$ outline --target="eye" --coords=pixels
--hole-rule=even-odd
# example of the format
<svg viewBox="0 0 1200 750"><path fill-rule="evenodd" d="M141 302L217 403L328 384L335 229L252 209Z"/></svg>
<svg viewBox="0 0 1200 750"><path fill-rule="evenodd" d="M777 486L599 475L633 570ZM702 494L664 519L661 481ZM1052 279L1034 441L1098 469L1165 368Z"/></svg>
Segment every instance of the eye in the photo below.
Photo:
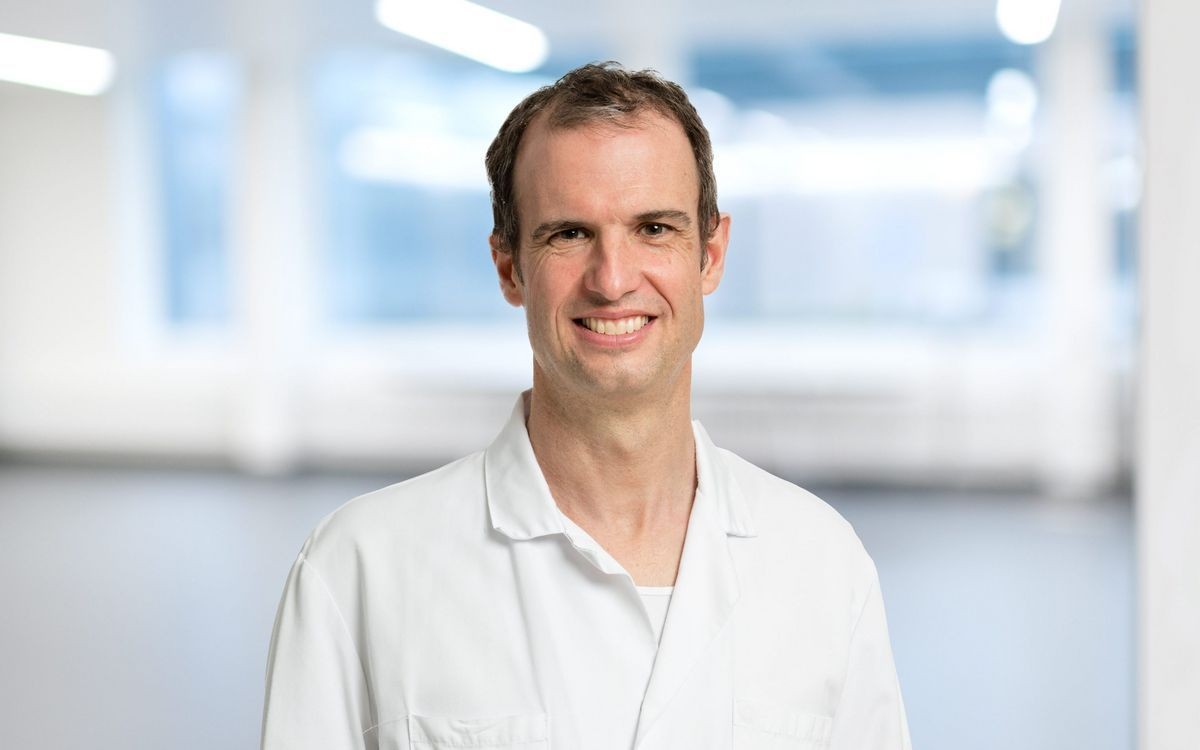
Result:
<svg viewBox="0 0 1200 750"><path fill-rule="evenodd" d="M642 231L647 235L655 237L662 236L668 233L672 229L669 226L661 223L650 223L643 226Z"/></svg>
<svg viewBox="0 0 1200 750"><path fill-rule="evenodd" d="M552 235L549 240L553 243L573 243L584 239L586 235L584 230L577 227L573 227L560 230Z"/></svg>

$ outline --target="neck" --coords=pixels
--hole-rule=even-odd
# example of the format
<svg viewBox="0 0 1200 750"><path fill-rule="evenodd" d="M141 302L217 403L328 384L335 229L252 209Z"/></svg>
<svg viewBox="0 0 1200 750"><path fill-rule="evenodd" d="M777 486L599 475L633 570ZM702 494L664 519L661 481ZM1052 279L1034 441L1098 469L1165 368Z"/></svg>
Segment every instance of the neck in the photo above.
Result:
<svg viewBox="0 0 1200 750"><path fill-rule="evenodd" d="M696 486L695 447L690 418L690 364L668 393L640 394L606 398L589 397L556 389L535 365L534 387L529 400L527 426L532 446L555 501L563 512L586 529L601 528L632 539L687 520Z"/></svg>

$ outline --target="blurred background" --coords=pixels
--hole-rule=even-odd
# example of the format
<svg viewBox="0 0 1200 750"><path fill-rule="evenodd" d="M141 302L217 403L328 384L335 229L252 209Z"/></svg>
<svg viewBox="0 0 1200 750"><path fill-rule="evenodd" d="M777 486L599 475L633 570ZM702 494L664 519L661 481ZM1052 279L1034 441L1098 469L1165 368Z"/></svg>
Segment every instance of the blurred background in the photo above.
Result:
<svg viewBox="0 0 1200 750"><path fill-rule="evenodd" d="M352 497L486 446L531 376L523 317L500 297L485 242L492 223L482 153L511 106L578 63L610 59L656 69L685 85L713 135L720 203L734 218L726 280L708 302L708 328L696 356L694 411L720 445L820 493L854 523L879 566L915 746L932 750L1134 747L1133 389L1138 327L1137 223L1142 181L1134 0L935 0L566 2L487 0L501 18L446 1L0 0L0 601L0 747L227 748L256 746L270 625L289 565L315 521Z"/></svg>

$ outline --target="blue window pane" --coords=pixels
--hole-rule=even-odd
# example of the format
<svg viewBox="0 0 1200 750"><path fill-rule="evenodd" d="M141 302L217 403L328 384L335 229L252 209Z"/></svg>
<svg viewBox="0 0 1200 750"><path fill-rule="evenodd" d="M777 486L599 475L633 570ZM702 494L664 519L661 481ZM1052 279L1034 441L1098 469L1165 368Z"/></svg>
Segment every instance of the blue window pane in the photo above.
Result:
<svg viewBox="0 0 1200 750"><path fill-rule="evenodd" d="M224 324L230 317L230 278L228 240L228 207L233 158L235 115L240 93L237 70L228 58L216 54L194 53L171 58L162 68L156 82L155 98L158 123L160 177L165 255L166 316L173 323Z"/></svg>
<svg viewBox="0 0 1200 750"><path fill-rule="evenodd" d="M706 47L694 56L695 84L722 92L743 106L786 99L795 100L868 96L880 98L982 93L991 75L1000 68L1031 69L1034 51L1030 47L1011 44L996 36L979 38L898 39L848 42L808 43L783 49L767 47L757 49Z"/></svg>
<svg viewBox="0 0 1200 750"><path fill-rule="evenodd" d="M714 318L883 320L945 327L966 324L1025 325L1039 293L1035 253L1039 207L1036 112L1038 93L1033 49L995 38L952 38L826 43L755 48L707 47L694 52L692 96L712 133L722 208L735 216L725 282L707 304ZM1112 49L1114 64L1123 69L1130 57L1128 37L1118 34ZM1134 139L1111 127L1114 155L1132 154ZM1113 104L1122 121L1133 110L1121 96Z"/></svg>
<svg viewBox="0 0 1200 750"><path fill-rule="evenodd" d="M326 310L335 323L379 323L437 319L485 319L520 316L501 296L488 245L492 216L482 155L512 105L545 81L530 76L518 77L462 66L387 54L346 54L330 56L317 67L315 99L321 187L328 210L325 250L323 258Z"/></svg>
<svg viewBox="0 0 1200 750"><path fill-rule="evenodd" d="M925 325L1025 324L1038 295L1036 245L1038 215L1036 81L1032 50L997 38L842 43L749 49L707 47L693 54L690 93L712 134L721 207L734 215L731 247L721 290L706 301L713 319L899 321ZM511 106L547 80L533 76L511 76L445 60L366 52L331 56L318 65L314 94L326 239L323 259L326 309L332 320L351 323L518 316L499 296L486 242L492 222L482 155ZM1116 138L1113 147L1117 156L1130 152L1132 140ZM1113 46L1115 64L1130 57L1127 43Z"/></svg>

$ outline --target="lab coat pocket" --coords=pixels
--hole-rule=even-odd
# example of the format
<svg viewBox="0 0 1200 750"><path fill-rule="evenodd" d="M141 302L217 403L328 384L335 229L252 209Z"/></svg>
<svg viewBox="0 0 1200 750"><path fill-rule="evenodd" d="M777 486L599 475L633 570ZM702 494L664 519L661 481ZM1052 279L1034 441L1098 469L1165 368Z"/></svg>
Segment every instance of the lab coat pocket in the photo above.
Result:
<svg viewBox="0 0 1200 750"><path fill-rule="evenodd" d="M447 750L469 748L515 750L550 750L547 714L532 714L494 718L472 719L445 717L426 717L411 715L406 718L411 750Z"/></svg>
<svg viewBox="0 0 1200 750"><path fill-rule="evenodd" d="M825 715L795 711L779 706L754 700L736 699L734 707L733 732L735 750L818 750L828 747L832 733L832 718Z"/></svg>

